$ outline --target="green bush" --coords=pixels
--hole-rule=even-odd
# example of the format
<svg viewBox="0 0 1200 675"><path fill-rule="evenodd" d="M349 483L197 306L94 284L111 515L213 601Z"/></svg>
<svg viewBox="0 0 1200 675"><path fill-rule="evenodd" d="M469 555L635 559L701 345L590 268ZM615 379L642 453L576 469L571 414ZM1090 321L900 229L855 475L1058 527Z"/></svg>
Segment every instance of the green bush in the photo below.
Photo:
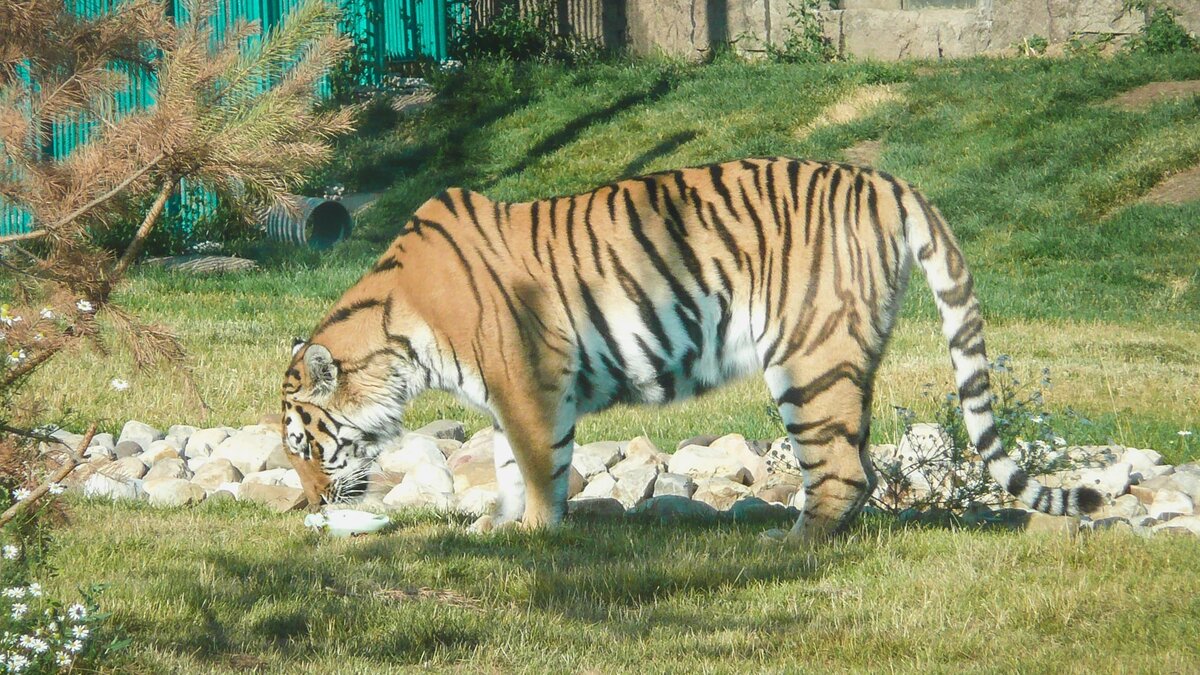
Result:
<svg viewBox="0 0 1200 675"><path fill-rule="evenodd" d="M592 62L598 59L602 51L599 43L577 35L560 33L557 23L555 6L550 2L541 2L523 12L515 5L506 5L487 21L477 26L461 25L450 34L450 55L465 61L496 60L559 62L573 64Z"/></svg>
<svg viewBox="0 0 1200 675"><path fill-rule="evenodd" d="M1159 55L1196 52L1200 50L1200 43L1195 36L1191 35L1177 22L1173 11L1163 7L1153 7L1146 24L1140 32L1130 40L1128 47L1131 52Z"/></svg>

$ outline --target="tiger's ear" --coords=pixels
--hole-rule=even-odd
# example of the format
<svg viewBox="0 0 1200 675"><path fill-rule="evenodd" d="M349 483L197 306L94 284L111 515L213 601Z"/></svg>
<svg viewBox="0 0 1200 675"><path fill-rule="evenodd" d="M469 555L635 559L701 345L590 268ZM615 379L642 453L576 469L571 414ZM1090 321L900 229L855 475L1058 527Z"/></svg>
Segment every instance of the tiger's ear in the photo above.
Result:
<svg viewBox="0 0 1200 675"><path fill-rule="evenodd" d="M310 344L305 352L304 361L313 385L313 395L324 396L333 392L337 382L338 368L331 354L327 348L318 344Z"/></svg>
<svg viewBox="0 0 1200 675"><path fill-rule="evenodd" d="M293 357L303 348L306 343L306 339L295 337L297 338L293 338L292 344L291 353Z"/></svg>

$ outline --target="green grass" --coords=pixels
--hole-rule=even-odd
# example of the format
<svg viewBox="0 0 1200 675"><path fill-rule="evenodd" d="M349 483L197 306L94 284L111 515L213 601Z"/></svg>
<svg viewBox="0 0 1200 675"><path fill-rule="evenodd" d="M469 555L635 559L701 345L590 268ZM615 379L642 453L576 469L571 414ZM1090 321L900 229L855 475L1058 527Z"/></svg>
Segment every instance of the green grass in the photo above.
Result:
<svg viewBox="0 0 1200 675"><path fill-rule="evenodd" d="M416 117L399 118L376 108L313 185L342 180L350 190L383 190L381 200L361 217L355 239L322 258L310 252L274 250L263 272L205 279L145 271L120 293L124 304L177 330L189 350L202 392L215 413L205 418L177 375L153 373L131 377L129 359L118 345L112 358L87 353L53 363L34 381L34 389L76 426L98 417L110 431L132 416L157 424L246 424L277 408L277 382L293 336L304 336L421 202L448 185L465 185L501 199L529 199L580 191L625 175L745 156L781 154L838 160L849 145L872 137L885 142L879 167L919 184L943 210L959 236L976 276L992 355L1010 353L1023 375L1050 368L1058 386L1047 395L1051 410L1074 409L1094 424L1070 426L1070 440L1154 446L1173 459L1198 456L1175 432L1200 426L1196 323L1200 321L1200 204L1152 206L1134 203L1160 176L1200 160L1200 98L1191 98L1129 113L1103 104L1116 93L1152 80L1200 78L1200 60L1193 57L1124 57L1113 60L975 60L945 64L752 65L724 59L708 66L648 62L581 67L497 65L445 80L443 102ZM753 380L684 406L617 410L591 418L580 427L581 441L647 434L665 448L695 433L737 431L757 438L781 433L766 416L767 396ZM922 385L949 391L950 374L928 289L915 281L877 388L875 441L894 438L893 404L909 407L928 418L935 406ZM824 108L879 83L900 95L857 120L803 133ZM479 426L485 420L445 397L433 396L414 405L409 419L415 426L445 415ZM133 379L134 389L121 395L106 388L111 377Z"/></svg>
<svg viewBox="0 0 1200 675"><path fill-rule="evenodd" d="M1200 205L1150 206L1134 204L1162 175L1200 160L1200 101L1195 98L1127 113L1106 106L1107 97L1151 80L1200 78L1198 58L1121 57L1115 60L977 60L939 64L785 66L721 61L706 67L652 62L567 68L495 66L446 83L444 101L422 115L398 120L377 110L314 185L340 180L350 189L386 192L359 222L356 238L325 256L277 249L262 272L202 279L144 270L120 292L124 305L179 332L212 415L202 416L176 373L131 374L128 353L116 344L109 358L88 352L55 361L35 378L29 389L76 426L97 418L111 431L132 416L155 424L247 424L274 410L291 336L304 336L421 202L447 185L465 185L501 199L528 199L581 191L621 176L751 155L787 155L836 159L859 140L883 139L879 167L919 184L950 219L977 276L991 354L1010 353L1022 378L1033 379L1050 367L1055 383L1046 400L1071 442L1108 441L1160 449L1172 462L1200 456L1175 431L1200 428ZM1191 670L1200 659L1200 550L1193 540L1102 534L1073 542L1022 534L900 529L890 520L869 517L844 540L809 552L774 548L755 539L768 524L665 527L646 523L571 523L555 533L467 536L456 519L410 514L388 535L351 541L320 540L302 530L298 514L275 516L245 505L207 505L180 511L76 502L69 525L57 530L49 586L61 594L95 581L111 584L101 601L134 644L120 672L388 672L420 669L474 671L1154 672ZM777 437L762 384L753 379L686 404L659 408L618 408L580 423L580 441L648 435L665 450L692 434L740 432L751 437ZM915 282L876 387L874 441L895 438L894 404L929 419L952 376L927 288ZM824 108L876 83L894 87L901 97L852 122L802 133ZM465 420L473 431L485 420L445 396L430 395L411 406L412 427L441 417ZM107 388L112 377L132 379L128 393ZM424 596L379 595L399 589L427 589Z"/></svg>
<svg viewBox="0 0 1200 675"><path fill-rule="evenodd" d="M1200 549L1191 538L1100 534L1071 541L1045 535L899 528L892 519L868 518L845 539L814 550L795 550L757 541L768 523L675 526L597 521L571 523L552 533L468 536L456 520L409 513L390 534L351 540L326 539L305 531L299 514L274 515L242 504L205 505L185 511L77 502L70 525L58 531L48 592L62 596L94 581L110 584L99 602L135 640L117 671L198 673L239 671L353 673L417 670L491 672L1185 672L1200 658L1195 636L1200 626Z"/></svg>

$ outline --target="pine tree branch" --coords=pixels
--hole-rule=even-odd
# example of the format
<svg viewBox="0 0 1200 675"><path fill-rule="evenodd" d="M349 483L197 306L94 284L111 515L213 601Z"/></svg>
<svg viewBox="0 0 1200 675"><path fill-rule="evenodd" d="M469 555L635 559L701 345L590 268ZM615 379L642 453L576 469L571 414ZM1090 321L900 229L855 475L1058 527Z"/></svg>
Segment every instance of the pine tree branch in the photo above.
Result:
<svg viewBox="0 0 1200 675"><path fill-rule="evenodd" d="M50 478L34 489L28 498L15 503L0 515L0 528L6 525L22 512L30 508L49 492L51 486L65 479L81 462L83 454L91 442L96 432L96 423L93 422L86 431L81 442L74 452L69 453L63 464Z"/></svg>
<svg viewBox="0 0 1200 675"><path fill-rule="evenodd" d="M179 179L173 175L164 180L159 193L136 233L133 239L114 269L114 279L121 280L128 268L140 253L150 232L163 212L167 200L178 184Z"/></svg>

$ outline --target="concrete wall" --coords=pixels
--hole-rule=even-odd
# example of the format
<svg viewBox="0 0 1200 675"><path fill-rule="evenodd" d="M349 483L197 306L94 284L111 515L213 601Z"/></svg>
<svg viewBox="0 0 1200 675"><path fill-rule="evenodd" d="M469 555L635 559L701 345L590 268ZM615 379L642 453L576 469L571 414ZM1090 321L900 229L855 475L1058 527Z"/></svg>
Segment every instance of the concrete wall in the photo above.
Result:
<svg viewBox="0 0 1200 675"><path fill-rule="evenodd" d="M1131 35L1146 23L1143 13L1123 11L1123 0L841 0L820 13L827 38L841 53L859 58L890 60L910 58L949 58L1003 52L1028 37L1036 35L1061 43L1074 36ZM662 54L700 60L717 45L730 44L747 53L764 52L767 45L781 45L791 24L788 14L791 0L472 0L474 21L485 21L505 4L517 4L523 11L535 6L549 7L555 14L560 33L573 33L612 48L627 48L636 55ZM1177 11L1179 22L1190 31L1200 32L1200 0L1159 0Z"/></svg>

